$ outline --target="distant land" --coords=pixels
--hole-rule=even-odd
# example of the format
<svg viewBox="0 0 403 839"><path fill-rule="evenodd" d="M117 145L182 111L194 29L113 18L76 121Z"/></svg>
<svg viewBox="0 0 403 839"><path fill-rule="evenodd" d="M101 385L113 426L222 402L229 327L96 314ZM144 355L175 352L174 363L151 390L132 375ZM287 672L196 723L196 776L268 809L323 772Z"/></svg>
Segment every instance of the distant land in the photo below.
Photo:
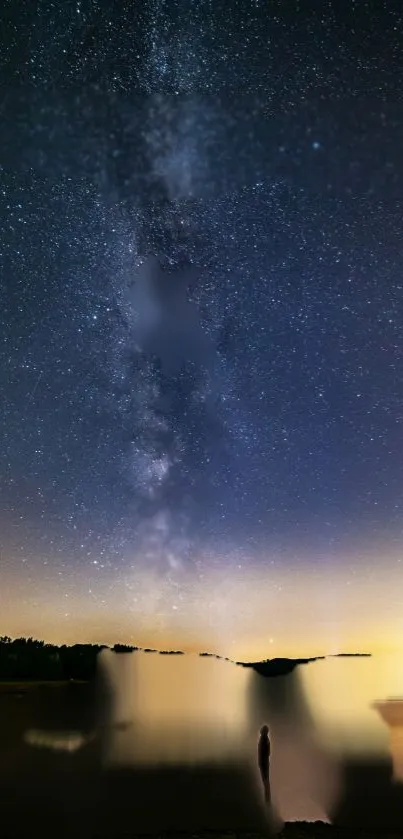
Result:
<svg viewBox="0 0 403 839"><path fill-rule="evenodd" d="M62 680L91 680L95 677L97 654L104 649L109 649L117 653L126 653L139 651L161 655L187 655L183 650L163 650L120 644L112 646L104 645L81 644L56 646L31 638L12 639L7 636L0 636L0 681L27 680L57 681ZM209 657L229 662L235 665L252 669L263 677L272 677L289 675L299 665L335 657L370 657L371 653L344 653L302 658L275 658L252 662L237 661L211 652L200 652L199 657Z"/></svg>

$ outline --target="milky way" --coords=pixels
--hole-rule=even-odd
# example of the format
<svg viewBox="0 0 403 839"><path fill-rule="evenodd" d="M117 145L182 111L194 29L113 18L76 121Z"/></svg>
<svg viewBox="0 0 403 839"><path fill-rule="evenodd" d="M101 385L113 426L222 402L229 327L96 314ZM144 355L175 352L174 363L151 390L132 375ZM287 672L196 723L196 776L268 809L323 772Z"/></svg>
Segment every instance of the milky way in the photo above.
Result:
<svg viewBox="0 0 403 839"><path fill-rule="evenodd" d="M289 569L314 570L321 587L320 620L342 621L342 604L328 593L336 572L347 587L384 562L389 573L398 573L403 540L402 435L402 362L403 288L401 265L401 9L392 2L386 10L341 10L331 2L322 17L304 3L274 4L200 2L192 12L182 3L103 4L73 0L60 9L41 1L9 14L3 36L7 90L3 105L1 348L1 564L11 596L23 585L21 631L30 631L45 603L71 627L87 609L96 637L116 630L136 636L136 617L143 608L163 623L172 610L188 615L207 598L221 626L224 596L245 571L266 581L268 603L290 585ZM279 640L279 624L264 631Z"/></svg>

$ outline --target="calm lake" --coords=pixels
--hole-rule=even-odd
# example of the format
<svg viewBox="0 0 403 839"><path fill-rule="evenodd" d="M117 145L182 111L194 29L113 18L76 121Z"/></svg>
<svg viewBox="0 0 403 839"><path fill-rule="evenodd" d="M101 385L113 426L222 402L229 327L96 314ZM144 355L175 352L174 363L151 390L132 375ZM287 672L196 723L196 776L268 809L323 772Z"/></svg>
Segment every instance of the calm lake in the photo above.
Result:
<svg viewBox="0 0 403 839"><path fill-rule="evenodd" d="M161 787L167 787L166 778L180 767L204 780L195 782L202 802L206 781L203 771L217 772L230 798L235 821L245 785L260 802L260 780L256 766L256 745L260 726L266 722L270 725L272 747L271 774L272 799L275 811L284 820L327 819L343 788L343 768L345 760L390 761L390 774L403 781L403 707L395 700L403 695L403 656L392 654L367 658L331 658L298 667L290 676L265 679L251 670L224 661L189 655L159 655L155 653L114 654L105 650L99 657L99 677L95 685L54 685L34 687L2 686L0 693L0 777L3 813L8 812L23 790L35 788L32 807L39 806L41 791L47 789L49 807L65 806L65 797L86 805L89 819L106 801L99 792L101 776L119 777L119 791L124 790L123 801L145 800L146 792L140 793L140 779L152 778L156 810L161 797L156 777L164 777ZM392 722L388 725L373 704L385 699L393 709ZM175 809L175 790L179 789L176 775L170 795L170 806ZM69 818L75 819L73 806Z"/></svg>

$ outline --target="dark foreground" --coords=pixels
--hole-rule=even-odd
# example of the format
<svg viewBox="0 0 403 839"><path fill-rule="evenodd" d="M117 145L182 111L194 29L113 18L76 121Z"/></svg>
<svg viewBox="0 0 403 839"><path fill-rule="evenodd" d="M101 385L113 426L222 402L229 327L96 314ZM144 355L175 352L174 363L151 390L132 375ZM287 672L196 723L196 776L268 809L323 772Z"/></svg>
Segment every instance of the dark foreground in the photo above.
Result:
<svg viewBox="0 0 403 839"><path fill-rule="evenodd" d="M339 828L320 822L298 822L286 824L281 832L277 834L278 839L376 839L401 839L403 832L385 833L380 833L373 831L352 831L346 828ZM264 839L262 834L223 832L218 833L205 831L198 833L178 833L174 834L168 833L159 834L155 839ZM115 835L110 839L118 839L124 835L126 839L150 839L149 835L137 834L129 832L125 834ZM94 833L90 839L98 839Z"/></svg>
<svg viewBox="0 0 403 839"><path fill-rule="evenodd" d="M32 761L32 755L26 752L27 763L13 766L10 774L3 773L0 789L0 839L18 839L33 836L43 839L71 839L119 839L123 837L144 837L150 839L244 839L267 839L275 834L281 839L351 839L356 836L365 839L403 839L403 829L398 826L380 822L379 818L365 829L361 826L338 826L317 822L291 822L272 832L269 825L259 819L253 789L245 796L245 780L239 772L230 768L200 773L196 785L191 784L190 772L157 773L155 791L148 772L118 771L103 774L95 772L91 761L79 767L66 756L52 761L52 755L43 755L40 767ZM199 789L199 795L193 797L183 789L188 784ZM184 795L178 796L178 785Z"/></svg>
<svg viewBox="0 0 403 839"><path fill-rule="evenodd" d="M376 836L380 839L400 839L403 835L403 831L391 833L390 832L380 833L377 831L353 831L347 828L338 828L322 822L294 822L285 824L284 828L277 834L277 839L375 839ZM191 839L263 839L259 834L226 833L224 832L220 834L212 833L198 833L192 834ZM158 839L166 839L165 835L161 835ZM182 835L180 839L186 839ZM171 835L170 839L174 839Z"/></svg>
<svg viewBox="0 0 403 839"><path fill-rule="evenodd" d="M60 729L92 731L96 723L94 699L88 686L77 684L61 690L51 686L28 691L18 684L0 692L0 839L16 839L34 836L40 839L115 839L144 836L162 839L268 839L271 831L262 807L261 789L247 767L236 764L184 767L130 767L105 771L103 733L74 754L32 747L24 741L24 733L29 728L56 730ZM292 822L273 832L281 839L349 839L353 837L388 839L403 839L403 790L390 784L391 766L379 764L345 766L345 798L332 818L338 824L331 826L322 822Z"/></svg>
<svg viewBox="0 0 403 839"><path fill-rule="evenodd" d="M381 832L377 829L373 830L365 830L353 829L345 827L338 827L320 822L307 823L307 822L287 823L278 835L278 839L375 839L376 836L380 839L401 839L403 836L403 830L398 832L391 832L389 831Z"/></svg>
<svg viewBox="0 0 403 839"><path fill-rule="evenodd" d="M206 790L204 781L213 776L207 771L205 778L200 777L201 787L199 801L177 799L177 784L181 788L184 779L176 769L171 778L164 773L165 797L159 784L154 798L147 771L137 776L132 772L119 771L98 776L79 771L74 779L71 774L58 771L52 779L46 771L40 777L34 778L30 765L29 789L24 785L29 778L14 775L8 783L4 778L0 793L0 839L18 839L33 836L48 839L120 839L126 837L149 839L267 839L275 835L280 839L389 839L403 839L403 829L389 825L382 826L379 820L371 827L334 826L321 822L297 822L287 823L277 830L271 831L270 826L263 823L255 829L247 826L256 824L254 795L244 796L243 778L235 772L229 785L216 774ZM213 800L216 787L219 801Z"/></svg>

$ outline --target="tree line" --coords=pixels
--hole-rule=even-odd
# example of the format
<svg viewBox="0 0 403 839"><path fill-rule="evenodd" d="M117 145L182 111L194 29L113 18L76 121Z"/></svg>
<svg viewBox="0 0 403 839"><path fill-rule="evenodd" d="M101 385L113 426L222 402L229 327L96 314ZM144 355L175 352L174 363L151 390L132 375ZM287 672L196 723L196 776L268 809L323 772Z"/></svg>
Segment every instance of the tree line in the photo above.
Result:
<svg viewBox="0 0 403 839"><path fill-rule="evenodd" d="M96 674L96 662L98 653L103 649L110 649L118 653L125 653L137 650L162 655L184 655L181 650L158 650L116 643L113 647L105 645L85 644L65 645L59 646L29 637L13 639L7 636L0 636L0 681L46 680L61 681L69 680L86 681L92 680ZM251 668L260 675L266 677L284 676L292 672L299 665L326 658L324 655L315 657L294 659L282 658L268 659L256 662L231 662L240 666ZM222 656L202 651L199 657L209 657L230 661ZM338 656L366 656L371 655L366 653L345 654L339 653Z"/></svg>
<svg viewBox="0 0 403 839"><path fill-rule="evenodd" d="M95 678L97 654L107 645L78 644L57 646L31 637L12 639L7 636L0 636L0 680L9 680L13 681L24 680L80 680L87 681ZM119 644L115 644L112 649L116 652L129 652L137 648Z"/></svg>

